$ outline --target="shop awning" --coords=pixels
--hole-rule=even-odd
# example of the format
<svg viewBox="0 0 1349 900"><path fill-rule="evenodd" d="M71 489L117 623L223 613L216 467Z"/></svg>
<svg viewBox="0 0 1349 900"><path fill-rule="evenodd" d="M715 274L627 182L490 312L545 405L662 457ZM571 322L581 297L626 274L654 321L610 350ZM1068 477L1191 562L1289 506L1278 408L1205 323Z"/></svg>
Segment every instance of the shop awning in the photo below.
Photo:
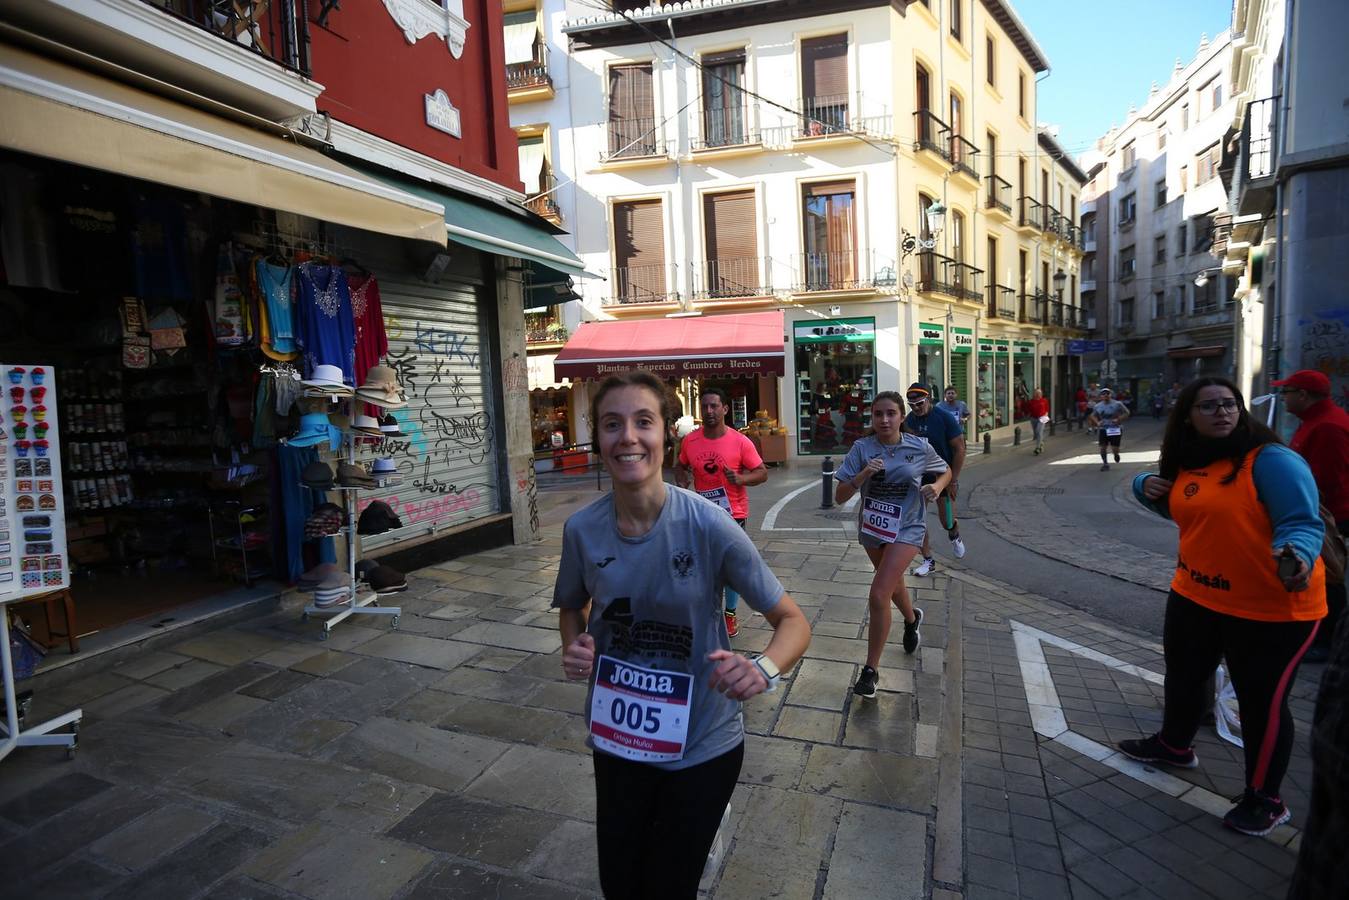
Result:
<svg viewBox="0 0 1349 900"><path fill-rule="evenodd" d="M596 378L637 368L647 369L662 377L781 375L785 374L783 316L781 311L696 317L582 323L558 355L554 365L555 378Z"/></svg>
<svg viewBox="0 0 1349 900"><path fill-rule="evenodd" d="M444 211L439 203L408 194L286 139L8 45L0 45L0 147L258 206L300 214L325 221L400 237L445 244Z"/></svg>
<svg viewBox="0 0 1349 900"><path fill-rule="evenodd" d="M540 266L559 271L571 277L598 277L585 272L583 262L542 224L537 224L524 216L491 208L430 184L388 174L381 173L376 177L395 188L436 202L444 206L444 226L448 231L450 240L490 254L520 258L536 265L536 274Z"/></svg>

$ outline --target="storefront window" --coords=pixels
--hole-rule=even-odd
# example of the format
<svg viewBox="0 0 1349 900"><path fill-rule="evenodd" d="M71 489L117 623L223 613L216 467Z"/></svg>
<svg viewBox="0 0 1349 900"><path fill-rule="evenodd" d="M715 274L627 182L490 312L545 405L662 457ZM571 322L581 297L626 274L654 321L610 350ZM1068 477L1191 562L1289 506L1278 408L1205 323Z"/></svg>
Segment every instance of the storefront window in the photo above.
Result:
<svg viewBox="0 0 1349 900"><path fill-rule="evenodd" d="M996 427L1002 427L1010 421L1008 413L1008 383L1010 358L1006 347L1000 345L995 356L994 398L995 420Z"/></svg>
<svg viewBox="0 0 1349 900"><path fill-rule="evenodd" d="M993 429L999 424L996 419L995 407L994 368L994 357L991 345L982 345L978 358L976 386L976 414L980 431ZM988 346L988 353L981 350L984 346Z"/></svg>
<svg viewBox="0 0 1349 900"><path fill-rule="evenodd" d="M1013 403L1014 421L1024 421L1030 417L1029 402L1037 385L1035 359L1033 352L1033 345L1029 348L1023 345L1017 345L1013 361Z"/></svg>
<svg viewBox="0 0 1349 900"><path fill-rule="evenodd" d="M817 454L846 451L869 426L871 402L875 393L874 318L846 318L795 323L793 332L796 391L798 453Z"/></svg>
<svg viewBox="0 0 1349 900"><path fill-rule="evenodd" d="M918 369L916 381L928 386L934 397L940 400L945 382L945 329L940 325L929 323L920 323L920 339L918 351Z"/></svg>
<svg viewBox="0 0 1349 900"><path fill-rule="evenodd" d="M533 444L536 451L546 451L561 448L570 442L569 409L570 388L558 388L554 389L535 389L530 395Z"/></svg>

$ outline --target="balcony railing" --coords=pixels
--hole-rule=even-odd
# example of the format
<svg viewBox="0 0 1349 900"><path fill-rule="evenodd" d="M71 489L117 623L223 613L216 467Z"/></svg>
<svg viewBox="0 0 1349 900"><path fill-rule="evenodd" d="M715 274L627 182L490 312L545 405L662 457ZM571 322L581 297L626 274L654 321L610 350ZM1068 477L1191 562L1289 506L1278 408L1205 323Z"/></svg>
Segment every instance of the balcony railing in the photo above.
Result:
<svg viewBox="0 0 1349 900"><path fill-rule="evenodd" d="M618 267L611 270L611 285L612 293L606 304L611 306L670 302L678 299L678 293L670 290L670 286L676 283L678 267L674 264L660 265L641 265Z"/></svg>
<svg viewBox="0 0 1349 900"><path fill-rule="evenodd" d="M1275 161L1274 154L1277 141L1278 109L1280 96L1277 95L1249 103L1243 120L1241 142L1247 179L1263 178L1273 174Z"/></svg>
<svg viewBox="0 0 1349 900"><path fill-rule="evenodd" d="M747 102L730 106L722 105L714 106L706 105L706 98L699 104L697 133L691 138L692 150L703 150L760 144L761 140L758 122L758 106Z"/></svg>
<svg viewBox="0 0 1349 900"><path fill-rule="evenodd" d="M981 301L983 296L980 283L983 270L969 264L954 260L950 260L947 264L948 272L946 280L954 289L954 296L965 300Z"/></svg>
<svg viewBox="0 0 1349 900"><path fill-rule="evenodd" d="M520 90L541 87L550 87L552 83L549 73L548 56L548 45L537 39L532 48L532 59L526 62L510 63L506 65L507 84L508 90Z"/></svg>
<svg viewBox="0 0 1349 900"><path fill-rule="evenodd" d="M311 74L309 22L304 12L305 0L274 0L270 2L222 2L218 0L141 0L147 4L248 49L306 77Z"/></svg>
<svg viewBox="0 0 1349 900"><path fill-rule="evenodd" d="M956 171L967 175L977 181L980 177L977 168L979 148L974 144L958 134L951 133L950 138L950 144L949 157Z"/></svg>
<svg viewBox="0 0 1349 900"><path fill-rule="evenodd" d="M1065 322L1064 304L1060 301L1047 299L1046 304L1048 308L1048 320L1045 324L1062 327Z"/></svg>
<svg viewBox="0 0 1349 900"><path fill-rule="evenodd" d="M990 284L988 290L988 312L990 316L1012 321L1017 319L1018 312L1016 294L1013 288L1004 285Z"/></svg>
<svg viewBox="0 0 1349 900"><path fill-rule="evenodd" d="M1042 220L1043 208L1040 203L1027 196L1020 196L1019 201L1019 222L1021 226L1040 229Z"/></svg>
<svg viewBox="0 0 1349 900"><path fill-rule="evenodd" d="M565 341L569 335L556 311L551 309L544 313L525 313L525 335L527 344L552 343L557 343Z"/></svg>
<svg viewBox="0 0 1349 900"><path fill-rule="evenodd" d="M1062 218L1062 216L1056 208L1048 205L1042 205L1040 227L1043 233L1057 237L1060 232L1059 223Z"/></svg>
<svg viewBox="0 0 1349 900"><path fill-rule="evenodd" d="M934 153L950 162L950 130L946 123L929 110L922 109L915 111L916 132L915 150L925 149Z"/></svg>
<svg viewBox="0 0 1349 900"><path fill-rule="evenodd" d="M562 218L560 208L556 201L556 189L557 184L555 176L550 173L540 177L539 192L527 195L524 205L533 212L556 223L560 223Z"/></svg>
<svg viewBox="0 0 1349 900"><path fill-rule="evenodd" d="M606 123L607 135L607 148L601 159L605 162L620 159L632 159L663 156L666 151L661 135L661 122L653 117L611 119Z"/></svg>
<svg viewBox="0 0 1349 900"><path fill-rule="evenodd" d="M842 291L867 289L876 285L876 279L872 276L871 254L869 250L855 251L808 252L801 255L797 269L799 279L795 287L797 291Z"/></svg>
<svg viewBox="0 0 1349 900"><path fill-rule="evenodd" d="M999 210L1006 214L1011 215L1009 200L1012 184L1006 180L994 174L985 176L986 190L985 208Z"/></svg>
<svg viewBox="0 0 1349 900"><path fill-rule="evenodd" d="M772 260L764 257L739 257L707 260L702 263L693 294L694 299L704 301L727 300L773 295L773 288L764 282L766 275L771 283Z"/></svg>
<svg viewBox="0 0 1349 900"><path fill-rule="evenodd" d="M798 100L799 108L803 114L799 124L798 137L813 137L851 133L854 129L850 111L850 99L848 94L837 94L802 98Z"/></svg>
<svg viewBox="0 0 1349 900"><path fill-rule="evenodd" d="M1042 292L1024 293L1020 294L1019 320L1024 323L1035 324L1041 324L1045 322L1048 301L1048 297Z"/></svg>

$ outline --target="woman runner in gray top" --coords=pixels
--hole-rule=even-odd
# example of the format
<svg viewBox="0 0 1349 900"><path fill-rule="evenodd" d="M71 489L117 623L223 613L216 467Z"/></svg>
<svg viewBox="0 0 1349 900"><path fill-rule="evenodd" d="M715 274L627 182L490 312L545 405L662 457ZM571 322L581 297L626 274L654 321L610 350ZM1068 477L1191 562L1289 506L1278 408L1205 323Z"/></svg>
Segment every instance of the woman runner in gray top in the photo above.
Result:
<svg viewBox="0 0 1349 900"><path fill-rule="evenodd" d="M810 637L808 621L761 558L746 533L715 504L697 494L663 482L662 464L678 411L664 384L650 372L634 371L605 379L591 401L596 450L613 480L613 491L573 515L566 523L553 604L558 610L566 678L588 681L586 719L593 756L600 883L610 898L695 898L707 855L736 783L744 753L741 701L776 688L779 671L788 671L804 653ZM723 586L734 588L775 630L763 654L753 658L732 652L720 601Z"/></svg>
<svg viewBox="0 0 1349 900"><path fill-rule="evenodd" d="M869 593L868 656L853 692L867 698L876 696L877 671L891 626L890 603L899 608L905 619L904 650L913 654L919 643L922 611L913 606L904 581L904 573L921 546L924 534L924 498L934 500L952 479L949 467L926 439L904 432L904 400L896 391L879 392L872 405L872 433L856 441L837 473L836 502L843 504L860 490L863 494L859 507L859 539L876 570ZM919 485L924 473L940 473L934 483Z"/></svg>

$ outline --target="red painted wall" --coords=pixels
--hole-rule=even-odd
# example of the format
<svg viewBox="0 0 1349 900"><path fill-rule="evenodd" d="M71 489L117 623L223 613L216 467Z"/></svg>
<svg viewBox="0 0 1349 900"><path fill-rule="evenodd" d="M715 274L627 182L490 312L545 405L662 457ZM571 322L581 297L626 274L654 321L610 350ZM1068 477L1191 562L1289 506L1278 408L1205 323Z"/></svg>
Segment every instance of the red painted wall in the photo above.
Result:
<svg viewBox="0 0 1349 900"><path fill-rule="evenodd" d="M410 45L381 0L357 0L331 12L326 28L310 20L312 78L326 87L317 104L335 119L514 190L521 190L515 136L510 127L506 95L502 15L500 0L464 0L464 16L470 23L462 56L455 60L446 42L432 33ZM461 115L462 138L456 138L425 124L424 96L442 88ZM311 16L316 15L319 3L310 2Z"/></svg>

